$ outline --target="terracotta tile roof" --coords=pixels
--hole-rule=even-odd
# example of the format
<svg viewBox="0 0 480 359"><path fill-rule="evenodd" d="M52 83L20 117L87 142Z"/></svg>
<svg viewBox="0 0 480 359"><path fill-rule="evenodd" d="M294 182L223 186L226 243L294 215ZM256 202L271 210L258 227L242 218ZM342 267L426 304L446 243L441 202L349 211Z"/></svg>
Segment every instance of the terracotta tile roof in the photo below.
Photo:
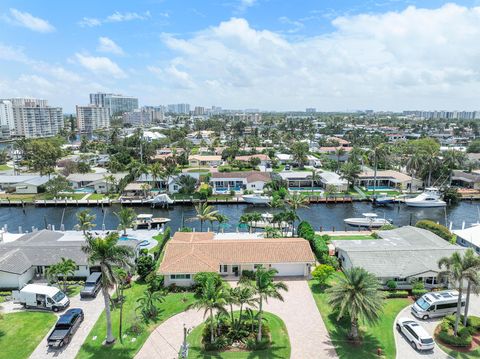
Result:
<svg viewBox="0 0 480 359"><path fill-rule="evenodd" d="M247 155L237 156L236 155L235 160L244 161L248 161L252 158L257 158L261 160L262 161L269 161L270 159L268 155L264 154L254 154L252 155Z"/></svg>
<svg viewBox="0 0 480 359"><path fill-rule="evenodd" d="M159 274L192 273L196 273L204 271L211 272L218 272L220 264L261 264L284 263L314 263L315 259L308 242L300 238L266 238L244 239L215 239L215 233L177 232L167 244L164 257L159 269Z"/></svg>

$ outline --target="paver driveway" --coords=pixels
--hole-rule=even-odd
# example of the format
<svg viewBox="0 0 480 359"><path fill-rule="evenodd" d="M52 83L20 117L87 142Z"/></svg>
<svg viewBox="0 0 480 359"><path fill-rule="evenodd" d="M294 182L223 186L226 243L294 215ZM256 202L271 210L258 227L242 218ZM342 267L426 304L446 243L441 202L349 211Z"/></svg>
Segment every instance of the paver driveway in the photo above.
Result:
<svg viewBox="0 0 480 359"><path fill-rule="evenodd" d="M70 298L70 304L69 308L81 308L84 312L84 320L78 328L71 341L66 347L58 350L49 350L47 343L47 338L51 331L51 329L44 339L40 343L30 357L32 359L58 358L73 359L77 354L81 346L86 339L91 330L104 309L104 303L102 294L100 292L95 299L83 299L81 300L79 295ZM60 316L63 313L59 313Z"/></svg>
<svg viewBox="0 0 480 359"><path fill-rule="evenodd" d="M419 352L413 349L403 335L395 329L393 329L395 333L395 337L397 352L397 359L411 358L434 359L447 359L451 357L444 352L436 345L433 351L427 352ZM417 321L433 336L436 326L441 322L442 318L438 318L426 320L419 320L412 315L410 311L411 306L409 306L400 312L397 318L404 317L415 319ZM469 314L473 315L480 316L480 296L476 295L471 295Z"/></svg>
<svg viewBox="0 0 480 359"><path fill-rule="evenodd" d="M289 335L291 346L291 359L319 359L338 358L329 337L328 333L315 303L308 284L305 280L298 280L284 279L289 289L284 295L284 302L271 299L264 306L265 311L273 313L280 317L285 323ZM172 317L160 325L150 336L135 358L140 359L160 358L165 359L177 358L177 354L183 339L182 329L184 324L188 327L198 326L203 320L203 311L190 310Z"/></svg>

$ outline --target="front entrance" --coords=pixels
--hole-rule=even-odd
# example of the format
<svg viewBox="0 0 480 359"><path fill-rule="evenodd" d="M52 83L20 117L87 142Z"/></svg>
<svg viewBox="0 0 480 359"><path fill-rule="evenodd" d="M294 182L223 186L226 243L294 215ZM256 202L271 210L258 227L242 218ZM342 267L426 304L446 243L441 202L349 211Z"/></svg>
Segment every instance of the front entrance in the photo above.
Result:
<svg viewBox="0 0 480 359"><path fill-rule="evenodd" d="M239 276L239 265L232 265L232 272L236 278L237 277Z"/></svg>

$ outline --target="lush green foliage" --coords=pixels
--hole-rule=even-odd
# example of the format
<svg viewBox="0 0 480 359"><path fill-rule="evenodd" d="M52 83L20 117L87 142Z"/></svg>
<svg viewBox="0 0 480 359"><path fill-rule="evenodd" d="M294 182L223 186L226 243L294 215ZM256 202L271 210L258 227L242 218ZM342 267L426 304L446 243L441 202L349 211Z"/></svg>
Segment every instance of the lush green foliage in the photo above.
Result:
<svg viewBox="0 0 480 359"><path fill-rule="evenodd" d="M335 272L335 268L329 265L325 264L319 264L312 272L312 277L318 282L320 286L323 286L326 282L329 277Z"/></svg>
<svg viewBox="0 0 480 359"><path fill-rule="evenodd" d="M408 291L400 290L397 290L393 291L387 292L387 297L390 298L408 298L409 294Z"/></svg>
<svg viewBox="0 0 480 359"><path fill-rule="evenodd" d="M155 262L151 255L145 254L147 255L140 255L136 261L136 269L137 273L139 276L140 280L145 280L146 277L154 270L155 270Z"/></svg>
<svg viewBox="0 0 480 359"><path fill-rule="evenodd" d="M448 228L442 225L436 223L430 220L421 220L416 223L416 227L428 230L432 232L442 238L448 241L452 239L453 234L448 230Z"/></svg>

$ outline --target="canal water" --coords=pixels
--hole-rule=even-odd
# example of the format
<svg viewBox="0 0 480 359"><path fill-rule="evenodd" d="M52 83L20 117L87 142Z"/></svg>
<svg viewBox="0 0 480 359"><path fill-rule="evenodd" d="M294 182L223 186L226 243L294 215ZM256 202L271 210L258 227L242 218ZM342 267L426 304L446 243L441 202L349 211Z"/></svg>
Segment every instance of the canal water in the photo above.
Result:
<svg viewBox="0 0 480 359"><path fill-rule="evenodd" d="M297 213L301 219L309 221L316 230L353 230L354 228L345 226L343 219L351 217L360 217L363 212L375 212L379 217L392 220L394 225L400 226L414 224L421 219L430 219L443 224L453 222L453 229L460 229L463 221L467 226L480 221L479 214L480 202L464 201L457 205L446 208L413 208L400 204L384 207L374 207L371 203L363 202L357 202L345 204L313 204L306 208L299 209ZM18 207L0 208L0 226L8 225L8 231L16 233L21 225L23 232L32 230L32 226L40 229L45 228L46 224L54 225L58 230L62 222L66 230L72 230L77 222L75 214L85 208L77 207L41 207L27 206L23 209ZM176 205L168 209L153 209L149 207L133 207L137 213L153 213L155 217L166 217L171 219L170 226L174 232L183 225L200 229L200 222L193 220L196 211L192 205ZM267 207L255 207L243 204L222 205L213 206L230 219L224 231L236 231L241 214L255 211L275 213L280 210ZM96 229L101 229L103 223L106 229L115 229L118 225L118 220L114 213L119 211L120 205L113 205L109 207L89 207L95 216ZM211 227L211 223L206 223L203 228ZM214 230L217 230L218 224L214 224Z"/></svg>

